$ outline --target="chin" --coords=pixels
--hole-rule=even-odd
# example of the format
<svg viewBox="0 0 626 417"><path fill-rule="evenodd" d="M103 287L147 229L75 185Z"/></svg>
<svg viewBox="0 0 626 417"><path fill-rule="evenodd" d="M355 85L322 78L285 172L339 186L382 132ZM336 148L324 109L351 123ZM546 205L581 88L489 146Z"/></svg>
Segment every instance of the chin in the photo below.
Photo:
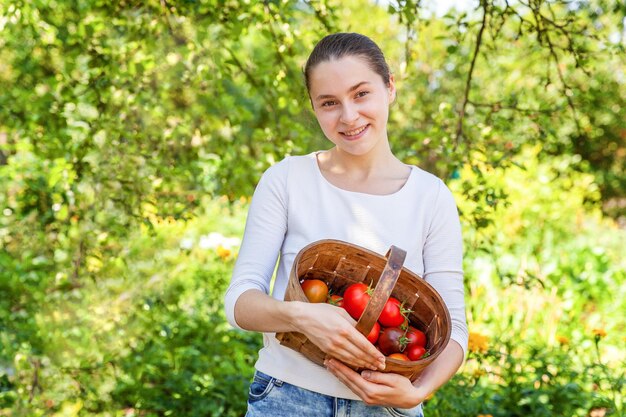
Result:
<svg viewBox="0 0 626 417"><path fill-rule="evenodd" d="M358 146L361 144L354 146L337 146L341 151L354 156L361 156L369 154L374 148L374 146L368 145L363 144L363 146Z"/></svg>

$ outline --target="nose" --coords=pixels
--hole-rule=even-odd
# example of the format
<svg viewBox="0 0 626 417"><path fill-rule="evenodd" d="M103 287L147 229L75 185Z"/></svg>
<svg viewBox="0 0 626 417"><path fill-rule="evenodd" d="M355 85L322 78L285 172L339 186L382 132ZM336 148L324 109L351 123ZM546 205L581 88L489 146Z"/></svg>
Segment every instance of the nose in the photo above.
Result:
<svg viewBox="0 0 626 417"><path fill-rule="evenodd" d="M340 121L341 122L348 125L353 123L357 120L359 116L357 108L353 103L344 103L342 106L342 110L341 114Z"/></svg>

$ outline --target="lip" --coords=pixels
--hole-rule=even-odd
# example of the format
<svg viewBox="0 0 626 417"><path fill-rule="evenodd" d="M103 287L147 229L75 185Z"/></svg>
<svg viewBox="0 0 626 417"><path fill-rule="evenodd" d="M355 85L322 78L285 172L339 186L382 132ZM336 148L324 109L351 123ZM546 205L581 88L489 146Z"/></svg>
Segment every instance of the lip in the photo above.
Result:
<svg viewBox="0 0 626 417"><path fill-rule="evenodd" d="M368 131L370 127L370 124L367 124L359 134L351 136L347 136L344 132L339 132L344 139L350 141L354 141L359 139L365 135ZM352 129L350 130L354 130L356 129Z"/></svg>

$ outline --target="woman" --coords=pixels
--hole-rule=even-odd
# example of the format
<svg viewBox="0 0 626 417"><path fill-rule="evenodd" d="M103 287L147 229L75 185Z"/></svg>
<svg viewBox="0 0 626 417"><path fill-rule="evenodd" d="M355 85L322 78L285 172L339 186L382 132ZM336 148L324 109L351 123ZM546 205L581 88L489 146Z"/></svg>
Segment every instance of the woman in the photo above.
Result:
<svg viewBox="0 0 626 417"><path fill-rule="evenodd" d="M264 347L260 350L254 379L250 389L247 416L325 416L344 415L367 416L421 416L423 400L452 377L463 362L467 343L463 286L461 230L454 198L441 180L417 167L404 164L394 156L390 148L387 130L389 108L396 95L395 83L381 51L373 41L359 33L340 33L326 36L315 46L304 68L305 80L312 107L323 133L335 145L330 150L286 158L266 171L258 184L251 203L242 244L225 301L225 309L230 323L239 328L264 333ZM452 335L448 346L414 383L397 374L376 372L384 368L384 356L354 328L355 322L344 309L328 304L314 304L282 301L295 255L305 246L319 239L339 239L384 254L392 244L407 251L405 267L423 277L442 295L452 317ZM332 358L320 367L296 352L279 344L275 332L302 332ZM277 257L278 265L272 296L268 295ZM345 364L369 369L358 374Z"/></svg>

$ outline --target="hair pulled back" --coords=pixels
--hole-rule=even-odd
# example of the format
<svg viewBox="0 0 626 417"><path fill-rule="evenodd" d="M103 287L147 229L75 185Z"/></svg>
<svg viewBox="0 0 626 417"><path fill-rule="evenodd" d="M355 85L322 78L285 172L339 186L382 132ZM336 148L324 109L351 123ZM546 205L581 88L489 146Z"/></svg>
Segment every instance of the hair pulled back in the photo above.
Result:
<svg viewBox="0 0 626 417"><path fill-rule="evenodd" d="M368 37L364 35L356 33L336 33L327 36L320 40L314 48L307 61L304 68L304 74L307 91L310 91L310 76L312 71L319 63L342 58L346 56L357 56L363 58L372 70L381 76L385 85L389 86L390 82L390 71L382 51L375 42Z"/></svg>

